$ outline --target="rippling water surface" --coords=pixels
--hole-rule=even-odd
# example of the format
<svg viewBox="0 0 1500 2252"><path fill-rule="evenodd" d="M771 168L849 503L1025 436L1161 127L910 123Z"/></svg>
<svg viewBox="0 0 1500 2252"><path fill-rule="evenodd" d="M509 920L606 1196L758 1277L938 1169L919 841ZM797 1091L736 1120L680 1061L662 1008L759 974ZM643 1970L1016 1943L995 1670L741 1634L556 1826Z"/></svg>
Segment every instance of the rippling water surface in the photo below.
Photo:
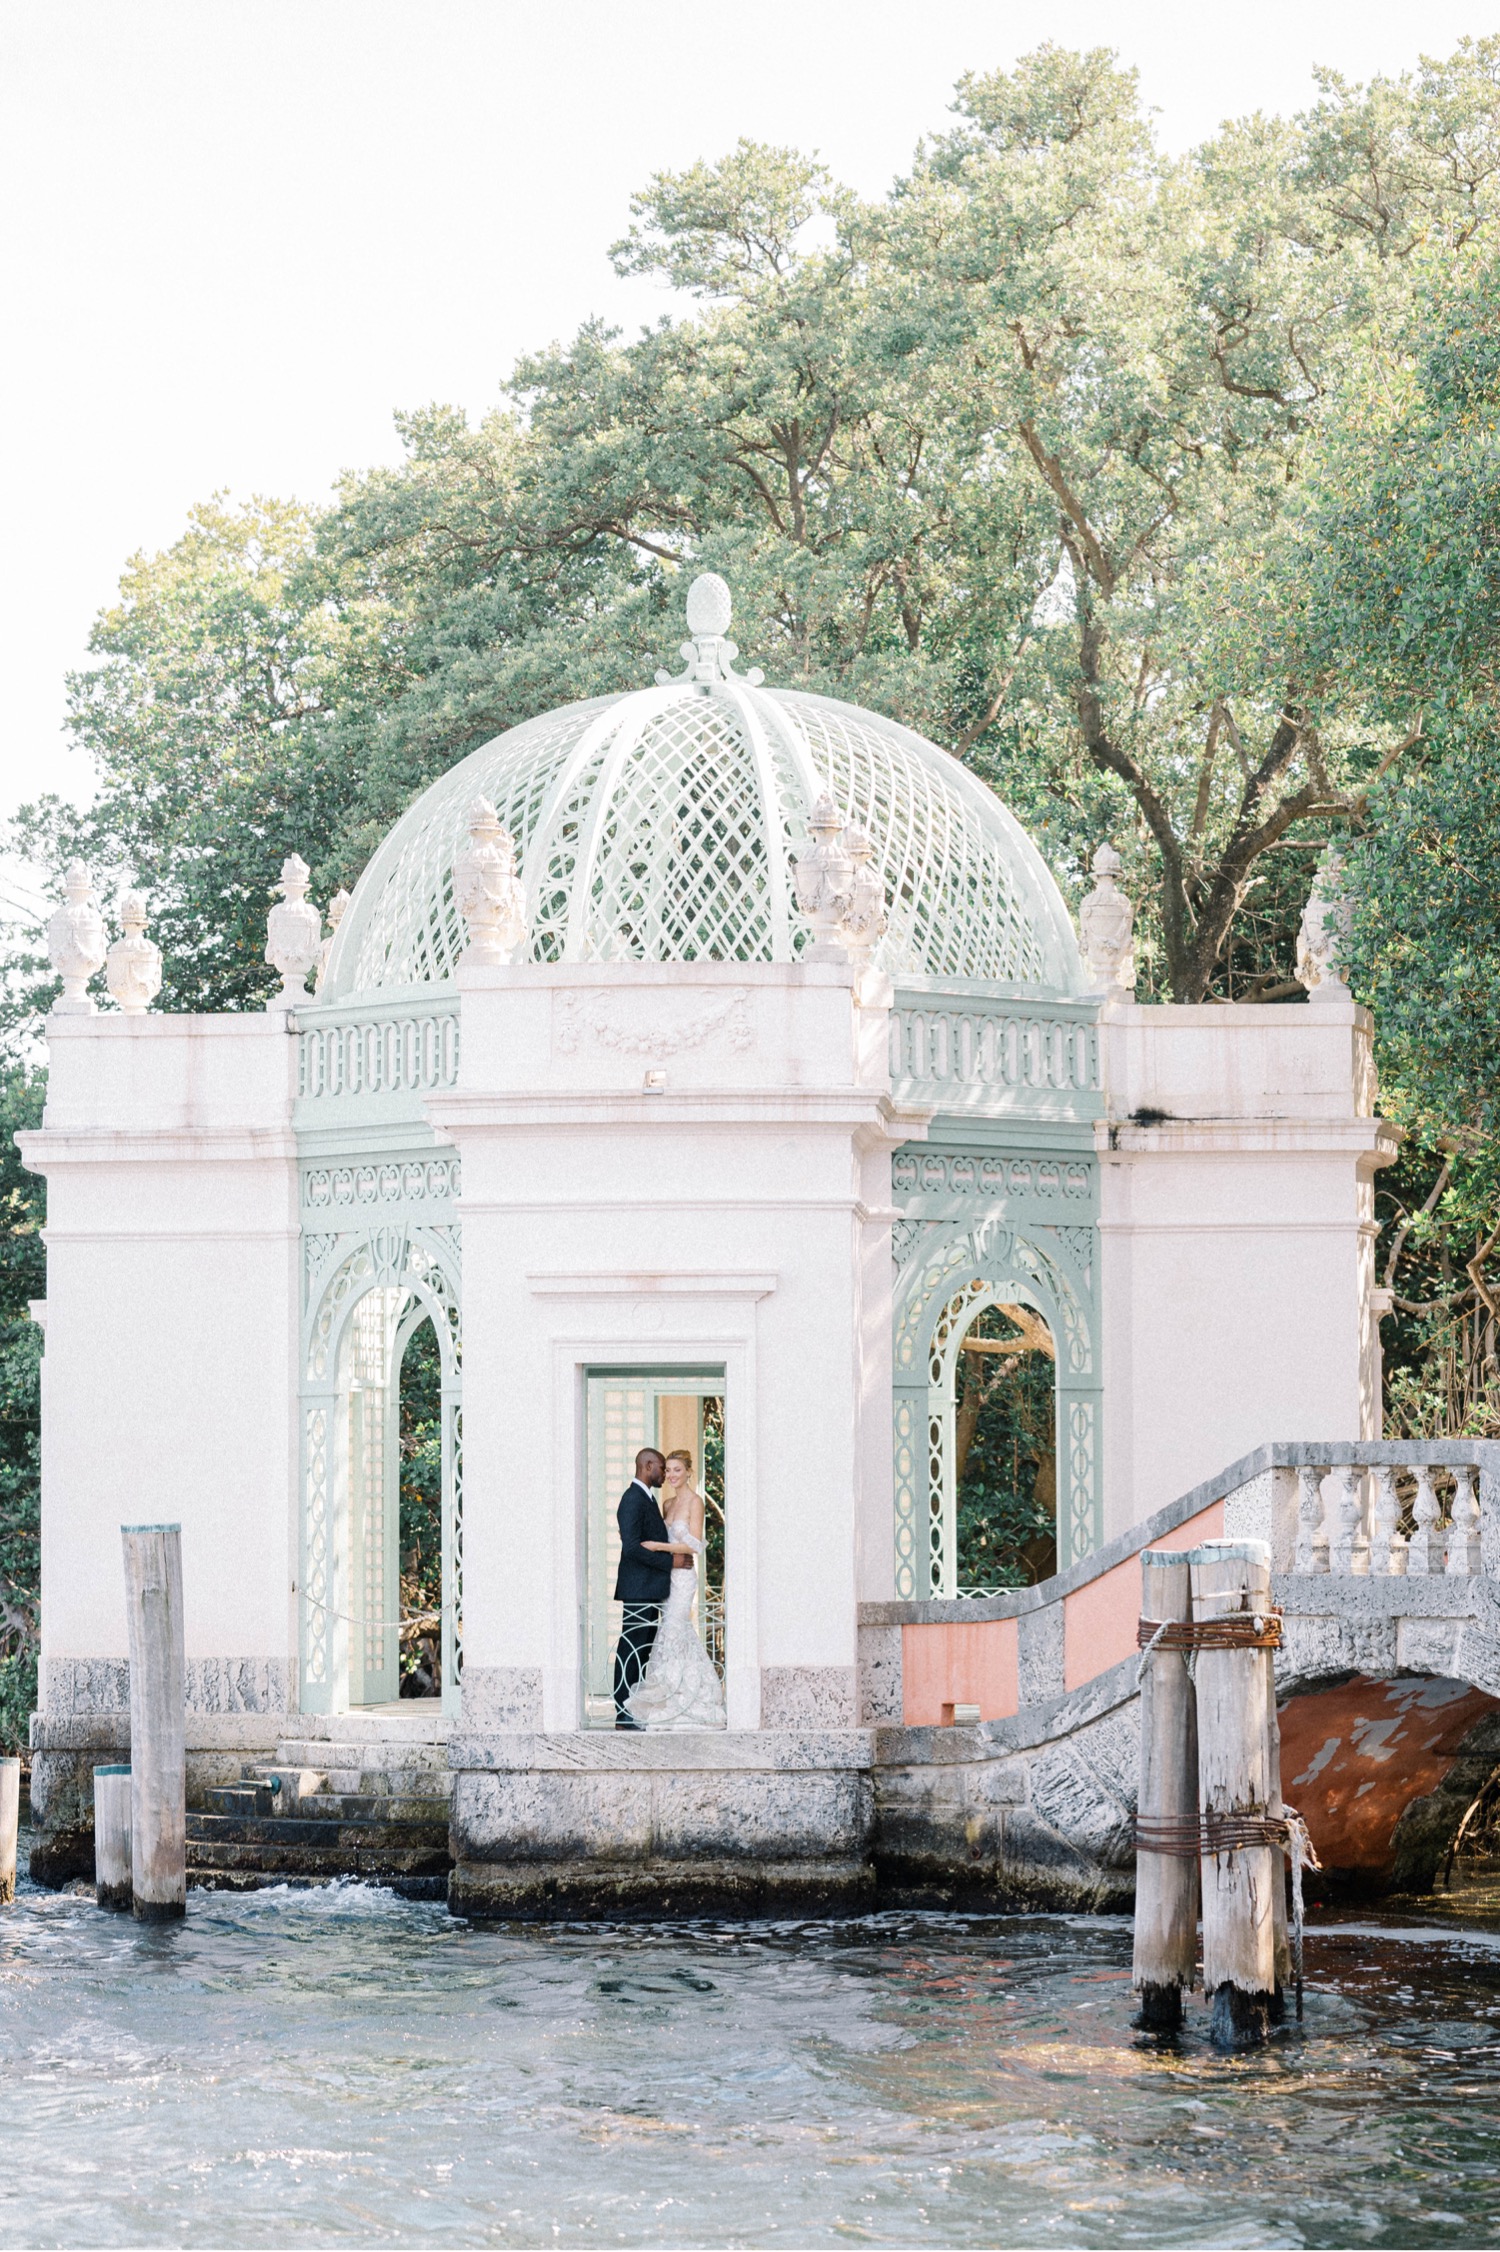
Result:
<svg viewBox="0 0 1500 2252"><path fill-rule="evenodd" d="M885 1916L850 1925L480 1928L351 1884L324 1891L192 1896L185 1925L164 1930L101 1914L88 1899L26 1890L0 1917L0 2242L7 2246L517 2245L608 2246L1474 2246L1500 2237L1500 1939L1483 1930L1347 1922L1310 1935L1306 2024L1251 2060L1218 2059L1204 2045L1200 2004L1180 2048L1153 2048L1130 2030L1129 1925L1121 1919Z"/></svg>

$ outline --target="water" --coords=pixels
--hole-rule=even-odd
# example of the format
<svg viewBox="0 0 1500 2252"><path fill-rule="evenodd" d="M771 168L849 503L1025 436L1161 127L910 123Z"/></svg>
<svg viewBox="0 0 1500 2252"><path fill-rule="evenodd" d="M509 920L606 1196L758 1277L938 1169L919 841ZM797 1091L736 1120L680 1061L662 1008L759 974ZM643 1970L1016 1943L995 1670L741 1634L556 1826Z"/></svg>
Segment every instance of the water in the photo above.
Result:
<svg viewBox="0 0 1500 2252"><path fill-rule="evenodd" d="M0 2245L77 2246L1474 2246L1500 2237L1500 1937L1480 1929L1349 1921L1309 1935L1306 2025L1251 2059L1219 2059L1204 2046L1200 2003L1180 2048L1155 2048L1130 2030L1129 1927L1123 1919L880 1916L854 1925L480 1928L353 1883L325 1891L191 1896L185 1926L148 1928L98 1912L87 1898L24 1890L0 1924Z"/></svg>

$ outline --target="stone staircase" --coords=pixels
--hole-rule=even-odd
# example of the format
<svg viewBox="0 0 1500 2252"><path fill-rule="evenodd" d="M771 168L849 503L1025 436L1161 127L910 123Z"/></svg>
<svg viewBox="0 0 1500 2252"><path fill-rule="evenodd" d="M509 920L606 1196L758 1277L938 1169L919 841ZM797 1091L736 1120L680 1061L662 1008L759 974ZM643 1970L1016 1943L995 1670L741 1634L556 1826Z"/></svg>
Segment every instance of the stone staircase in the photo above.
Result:
<svg viewBox="0 0 1500 2252"><path fill-rule="evenodd" d="M349 1877L384 1884L410 1897L444 1899L448 1881L450 1776L447 1765L448 1720L434 1707L425 1710L408 1703L329 1717L300 1715L300 1734L278 1740L273 1762L245 1764L239 1782L209 1787L187 1817L188 1882L208 1889L247 1890L280 1883L317 1884Z"/></svg>

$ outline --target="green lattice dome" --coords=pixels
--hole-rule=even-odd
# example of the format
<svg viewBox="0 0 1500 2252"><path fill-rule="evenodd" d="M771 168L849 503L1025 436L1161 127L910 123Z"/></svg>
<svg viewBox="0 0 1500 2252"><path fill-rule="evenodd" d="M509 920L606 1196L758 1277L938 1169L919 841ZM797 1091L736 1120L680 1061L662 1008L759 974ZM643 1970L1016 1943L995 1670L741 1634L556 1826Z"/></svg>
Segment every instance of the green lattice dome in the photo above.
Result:
<svg viewBox="0 0 1500 2252"><path fill-rule="evenodd" d="M535 961L792 961L807 940L794 903L790 864L805 840L807 814L823 789L874 838L890 924L875 960L893 974L972 977L1069 993L1083 984L1077 942L1061 893L1035 846L1004 805L949 754L894 721L831 698L762 688L759 673L735 674L728 587L706 576L689 590L685 673L633 693L581 702L526 722L477 749L419 796L370 861L340 926L322 989L325 1000L450 980L467 939L454 900L453 863L468 841L468 810L479 795L491 800L514 839L527 900L527 952Z"/></svg>

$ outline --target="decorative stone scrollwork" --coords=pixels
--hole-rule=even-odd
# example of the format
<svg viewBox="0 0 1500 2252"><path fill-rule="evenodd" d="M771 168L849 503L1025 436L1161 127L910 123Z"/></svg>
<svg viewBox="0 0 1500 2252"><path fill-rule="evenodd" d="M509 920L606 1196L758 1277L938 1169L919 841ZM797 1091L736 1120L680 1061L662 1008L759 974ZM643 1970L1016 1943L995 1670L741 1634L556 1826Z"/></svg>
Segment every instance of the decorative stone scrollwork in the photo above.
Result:
<svg viewBox="0 0 1500 2252"><path fill-rule="evenodd" d="M660 1062L701 1045L722 1029L732 1053L743 1053L754 1047L755 1034L748 992L740 991L674 1021L656 1020L634 1024L619 1021L607 1001L586 1009L576 991L559 995L555 1012L554 1042L559 1054L577 1054L585 1029L601 1047L612 1053Z"/></svg>
<svg viewBox="0 0 1500 2252"><path fill-rule="evenodd" d="M1133 946L1134 905L1118 886L1116 879L1122 866L1120 854L1106 842L1093 855L1094 889L1084 898L1079 911L1079 923L1085 959L1094 989L1106 999L1127 1000L1133 991L1136 974Z"/></svg>
<svg viewBox="0 0 1500 2252"><path fill-rule="evenodd" d="M125 894L119 904L123 934L109 949L106 964L106 982L111 995L126 1015L144 1015L160 989L162 981L162 957L159 947L144 935L147 917L144 898L133 889Z"/></svg>
<svg viewBox="0 0 1500 2252"><path fill-rule="evenodd" d="M329 959L338 928L344 914L351 902L351 894L341 887L329 901L327 912L328 929L319 950L314 987L314 992L321 992L325 980Z"/></svg>
<svg viewBox="0 0 1500 2252"><path fill-rule="evenodd" d="M515 873L515 848L513 839L500 822L492 804L482 796L472 803L469 821L470 844L457 858L454 865L455 899L468 928L469 942L462 959L462 966L497 967L510 963L525 933L525 905L523 888Z"/></svg>
<svg viewBox="0 0 1500 2252"><path fill-rule="evenodd" d="M319 961L322 932L321 914L307 897L311 871L301 856L293 853L285 860L277 888L283 896L268 914L265 960L281 974L282 988L266 1003L267 1009L289 1009L306 999L306 977Z"/></svg>
<svg viewBox="0 0 1500 2252"><path fill-rule="evenodd" d="M955 1154L904 1147L893 1156L891 1169L892 1191L899 1196L919 1191L943 1196L1024 1197L1051 1198L1059 1194L1071 1198L1088 1197L1092 1186L1091 1170L1081 1161L1010 1159L998 1154Z"/></svg>
<svg viewBox="0 0 1500 2252"><path fill-rule="evenodd" d="M105 930L95 902L90 874L83 861L74 861L64 874L65 901L50 918L46 929L50 964L63 981L63 994L53 1006L53 1015L93 1014L96 1007L85 988L106 960Z"/></svg>
<svg viewBox="0 0 1500 2252"><path fill-rule="evenodd" d="M335 1207L445 1203L457 1198L460 1187L460 1161L456 1156L448 1159L403 1160L332 1167L313 1167L304 1175L303 1194L306 1205L314 1211L330 1211Z"/></svg>
<svg viewBox="0 0 1500 2252"><path fill-rule="evenodd" d="M1350 924L1350 904L1342 885L1344 862L1336 848L1330 847L1321 862L1299 926L1295 975L1307 991L1310 1003L1325 1003L1348 1000L1352 997L1342 974L1342 958L1347 949Z"/></svg>

